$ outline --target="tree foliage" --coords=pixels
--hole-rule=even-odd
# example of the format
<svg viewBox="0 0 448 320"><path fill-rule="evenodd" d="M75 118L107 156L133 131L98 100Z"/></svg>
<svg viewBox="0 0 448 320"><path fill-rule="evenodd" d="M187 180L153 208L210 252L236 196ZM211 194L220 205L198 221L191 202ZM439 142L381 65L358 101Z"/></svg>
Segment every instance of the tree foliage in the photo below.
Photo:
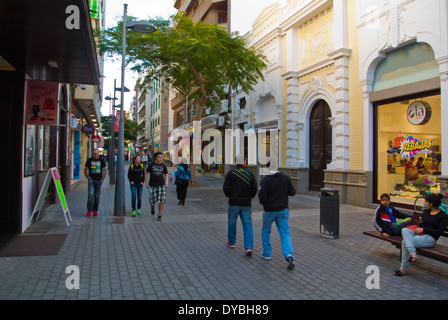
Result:
<svg viewBox="0 0 448 320"><path fill-rule="evenodd" d="M137 139L138 132L142 130L142 126L137 124L136 122L125 118L124 127L124 141L136 141ZM101 118L102 136L105 137L105 146L108 150L108 146L110 137L110 120L112 116L110 115L108 116L102 116ZM114 133L115 147L118 143L118 133Z"/></svg>
<svg viewBox="0 0 448 320"><path fill-rule="evenodd" d="M216 110L220 99L225 98L229 90L242 90L248 92L257 82L259 78L263 78L263 71L266 67L265 57L247 45L247 40L238 34L229 34L222 26L195 22L181 12L174 16L169 20L157 19L149 20L159 29L151 34L140 34L132 31L127 33L126 63L134 70L138 72L146 72L144 84L148 83L153 79L163 79L179 92L183 96L188 96L191 102L197 104L200 111L205 107ZM122 21L116 26L102 32L99 44L100 52L110 55L121 54L122 36ZM197 112L197 119L201 118L203 114ZM136 20L131 16L128 20Z"/></svg>

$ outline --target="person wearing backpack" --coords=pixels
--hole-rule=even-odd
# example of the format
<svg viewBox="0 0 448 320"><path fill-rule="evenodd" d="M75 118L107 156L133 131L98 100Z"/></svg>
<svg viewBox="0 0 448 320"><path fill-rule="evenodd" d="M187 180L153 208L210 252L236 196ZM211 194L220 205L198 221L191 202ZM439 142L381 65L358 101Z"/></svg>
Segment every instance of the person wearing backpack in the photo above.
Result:
<svg viewBox="0 0 448 320"><path fill-rule="evenodd" d="M136 201L137 203L137 212L140 216L141 212L141 202L142 192L144 181L144 166L141 162L141 159L139 155L136 155L133 160L129 168L128 173L128 178L130 182L131 193L132 197L131 203L132 207L132 216L135 217L136 215Z"/></svg>

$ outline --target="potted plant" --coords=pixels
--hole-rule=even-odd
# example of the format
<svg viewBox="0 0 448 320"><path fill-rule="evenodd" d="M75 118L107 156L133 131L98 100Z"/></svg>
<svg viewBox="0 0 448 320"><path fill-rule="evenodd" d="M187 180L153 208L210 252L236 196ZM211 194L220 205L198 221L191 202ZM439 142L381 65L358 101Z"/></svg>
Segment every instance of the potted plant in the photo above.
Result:
<svg viewBox="0 0 448 320"><path fill-rule="evenodd" d="M429 180L430 179L424 178L418 178L420 179L412 180L412 186L413 186L418 189L420 194L422 195L426 195L430 191L431 185L434 183Z"/></svg>

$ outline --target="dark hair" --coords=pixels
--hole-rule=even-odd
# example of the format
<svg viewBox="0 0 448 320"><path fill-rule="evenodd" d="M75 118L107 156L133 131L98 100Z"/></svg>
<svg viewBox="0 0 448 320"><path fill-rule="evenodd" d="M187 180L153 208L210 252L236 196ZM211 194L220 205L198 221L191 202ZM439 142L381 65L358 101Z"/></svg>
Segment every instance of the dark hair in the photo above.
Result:
<svg viewBox="0 0 448 320"><path fill-rule="evenodd" d="M162 152L159 151L159 152L154 153L154 157L153 155L154 159L157 158L158 155L163 155Z"/></svg>
<svg viewBox="0 0 448 320"><path fill-rule="evenodd" d="M441 201L443 198L443 194L439 193L430 193L425 196L425 200L430 203L435 207L437 208L441 205Z"/></svg>
<svg viewBox="0 0 448 320"><path fill-rule="evenodd" d="M390 195L387 193L383 193L382 195L381 193L380 200L382 200L382 198L386 198L390 200Z"/></svg>

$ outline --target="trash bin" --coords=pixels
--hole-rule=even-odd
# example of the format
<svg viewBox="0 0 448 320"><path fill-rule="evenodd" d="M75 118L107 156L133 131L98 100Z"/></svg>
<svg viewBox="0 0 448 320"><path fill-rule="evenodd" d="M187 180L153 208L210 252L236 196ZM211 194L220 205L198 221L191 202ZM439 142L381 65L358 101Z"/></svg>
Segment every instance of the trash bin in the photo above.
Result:
<svg viewBox="0 0 448 320"><path fill-rule="evenodd" d="M336 239L339 237L339 201L338 190L329 188L321 188L320 207L320 232L321 236L325 238Z"/></svg>

